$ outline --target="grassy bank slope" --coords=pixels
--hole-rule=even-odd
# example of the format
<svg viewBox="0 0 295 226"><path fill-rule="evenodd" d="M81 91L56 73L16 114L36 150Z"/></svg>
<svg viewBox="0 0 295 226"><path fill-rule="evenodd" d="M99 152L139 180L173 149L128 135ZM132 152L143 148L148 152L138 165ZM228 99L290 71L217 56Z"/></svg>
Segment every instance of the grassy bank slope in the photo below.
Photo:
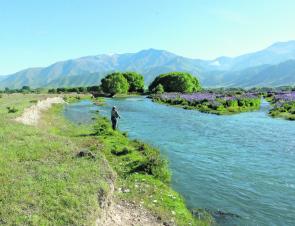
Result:
<svg viewBox="0 0 295 226"><path fill-rule="evenodd" d="M92 225L99 213L99 200L98 191L108 191L107 177L111 177L112 171L105 162L103 157L98 150L96 153L96 159L81 158L77 158L76 153L80 150L96 142L92 139L79 136L85 128L80 127L78 128L67 123L61 118L60 111L54 108L45 114L41 124L37 127L26 126L13 121L16 116L21 114L24 108L45 97L40 95L11 95L0 98L0 185L0 224L15 225ZM20 111L14 113L8 113L7 106L13 106Z"/></svg>
<svg viewBox="0 0 295 226"><path fill-rule="evenodd" d="M62 115L63 106L57 104L44 114L41 121L37 127L27 126L17 123L13 119L22 113L25 108L33 104L38 100L47 97L40 95L16 95L0 97L0 184L0 224L29 225L93 225L101 212L100 204L109 190L109 182L116 178L116 185L115 199L132 201L145 207L158 216L161 221L171 224L184 225L209 225L211 221L210 217L202 220L196 220L186 207L182 197L169 187L170 177L166 162L159 155L159 151L138 141L132 141L119 132L113 132L108 121L99 115L94 130L93 125L84 126L71 124ZM86 157L77 157L77 153L81 150L90 150L96 158ZM18 112L8 113L7 107L17 108Z"/></svg>

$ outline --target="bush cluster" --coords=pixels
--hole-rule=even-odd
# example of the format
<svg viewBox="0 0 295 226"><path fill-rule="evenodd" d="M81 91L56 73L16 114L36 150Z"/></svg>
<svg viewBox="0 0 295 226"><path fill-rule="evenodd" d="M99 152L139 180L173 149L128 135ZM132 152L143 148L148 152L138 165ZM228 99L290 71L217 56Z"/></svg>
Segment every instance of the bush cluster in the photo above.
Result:
<svg viewBox="0 0 295 226"><path fill-rule="evenodd" d="M295 120L295 102L293 101L289 101L291 102L286 102L281 105L275 105L275 107L270 110L269 113L272 117L280 117L285 118L291 120Z"/></svg>
<svg viewBox="0 0 295 226"><path fill-rule="evenodd" d="M124 77L122 73L116 72L108 75L104 78L101 81L101 86L104 93L108 93L112 95L119 94L124 94L128 92L129 86L127 79Z"/></svg>
<svg viewBox="0 0 295 226"><path fill-rule="evenodd" d="M12 94L15 93L22 93L26 94L27 93L40 93L44 90L41 88L33 89L28 86L23 86L22 88L18 89L11 89L7 87L3 90L0 90L0 93Z"/></svg>
<svg viewBox="0 0 295 226"><path fill-rule="evenodd" d="M186 109L196 109L202 112L218 114L229 114L242 112L247 111L258 110L261 104L261 100L259 96L250 98L245 97L245 95L239 95L229 98L231 99L219 97L213 98L214 96L212 94L212 98L207 98L209 99L204 98L200 99L197 98L193 99L185 99L186 96L188 96L187 94L183 95L168 94L167 93L162 95L153 95L149 96L153 99L153 101L165 103L172 105L179 105ZM195 93L191 95L196 95L196 97L200 93ZM171 98L168 96L171 95Z"/></svg>
<svg viewBox="0 0 295 226"><path fill-rule="evenodd" d="M101 87L103 91L103 92L108 93L112 95L119 94L124 94L129 92L133 92L142 93L144 90L144 80L143 76L135 72L128 72L122 73L118 72L114 72L114 73L109 74L104 78L101 81Z"/></svg>
<svg viewBox="0 0 295 226"><path fill-rule="evenodd" d="M176 92L187 93L196 92L201 90L201 86L199 80L195 77L188 73L184 72L169 72L171 73L162 74L156 77L149 87L149 91L153 92L162 91L160 86L158 85L163 85L163 91L168 92Z"/></svg>
<svg viewBox="0 0 295 226"><path fill-rule="evenodd" d="M56 94L57 93L82 93L97 92L101 92L101 87L99 86L90 86L86 87L66 87L54 88L48 89L48 93Z"/></svg>
<svg viewBox="0 0 295 226"><path fill-rule="evenodd" d="M10 107L7 107L8 113L14 113L18 112L18 108L17 110L14 106Z"/></svg>

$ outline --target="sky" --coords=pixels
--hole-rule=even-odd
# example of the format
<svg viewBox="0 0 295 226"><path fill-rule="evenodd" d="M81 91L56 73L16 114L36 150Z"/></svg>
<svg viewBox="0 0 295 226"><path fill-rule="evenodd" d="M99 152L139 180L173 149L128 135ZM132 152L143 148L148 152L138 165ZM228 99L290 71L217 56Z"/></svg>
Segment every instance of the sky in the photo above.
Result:
<svg viewBox="0 0 295 226"><path fill-rule="evenodd" d="M222 56L235 56L259 50L279 41L295 40L295 0L289 0L41 0L0 0L0 75L6 75L30 67L47 66L57 61L71 59L90 55L137 52L143 49L152 48L166 50L187 57L205 59L212 59Z"/></svg>

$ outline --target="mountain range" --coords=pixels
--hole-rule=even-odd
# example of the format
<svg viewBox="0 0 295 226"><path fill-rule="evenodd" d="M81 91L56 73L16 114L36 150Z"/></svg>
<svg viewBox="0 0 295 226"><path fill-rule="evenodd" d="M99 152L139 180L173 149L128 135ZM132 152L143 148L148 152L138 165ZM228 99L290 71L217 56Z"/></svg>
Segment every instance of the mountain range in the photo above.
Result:
<svg viewBox="0 0 295 226"><path fill-rule="evenodd" d="M88 56L54 63L48 67L38 68L31 68L20 71L10 75L0 76L0 89L7 87L12 88L20 88L25 85L35 88L42 87L61 87L97 85L104 76L108 73L116 71L135 71L143 74L147 85L159 74L172 71L184 71L189 72L196 76L200 79L202 85L206 87L237 87L270 86L295 85L295 41L289 41L287 42L279 42L272 45L265 49L236 57L220 57L213 60L208 60L194 59L180 56L164 50L150 49L144 50L134 53Z"/></svg>

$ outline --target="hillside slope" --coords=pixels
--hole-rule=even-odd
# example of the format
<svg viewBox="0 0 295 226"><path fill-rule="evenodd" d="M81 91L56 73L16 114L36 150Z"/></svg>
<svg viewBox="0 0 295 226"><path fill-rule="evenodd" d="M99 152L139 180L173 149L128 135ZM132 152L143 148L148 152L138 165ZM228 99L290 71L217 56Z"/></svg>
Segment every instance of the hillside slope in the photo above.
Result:
<svg viewBox="0 0 295 226"><path fill-rule="evenodd" d="M249 68L243 70L220 73L211 73L207 78L206 84L210 86L218 86L233 87L237 87L272 86L295 85L295 60L291 60L275 65L263 65L255 67Z"/></svg>
<svg viewBox="0 0 295 226"><path fill-rule="evenodd" d="M295 60L295 41L276 43L265 49L260 51L231 58L229 57L220 57L214 60L204 60L182 57L164 50L149 49L140 51L136 53L117 54L109 55L104 54L95 56L88 56L56 63L44 68L32 68L20 71L11 75L0 78L0 90L6 87L13 88L20 88L25 85L35 88L40 87L82 86L87 85L97 85L99 82L107 73L115 71L136 71L144 75L146 84L148 84L159 74L174 71L184 71L189 72L200 78L201 82L204 86L254 86L259 85L263 86L270 85L275 86L283 84L285 85L294 83L293 76L293 70L290 61ZM271 68L268 70L275 70L275 72L270 72L271 76L256 77L262 69L266 70L266 66ZM279 65L273 68L271 67L275 65Z"/></svg>

